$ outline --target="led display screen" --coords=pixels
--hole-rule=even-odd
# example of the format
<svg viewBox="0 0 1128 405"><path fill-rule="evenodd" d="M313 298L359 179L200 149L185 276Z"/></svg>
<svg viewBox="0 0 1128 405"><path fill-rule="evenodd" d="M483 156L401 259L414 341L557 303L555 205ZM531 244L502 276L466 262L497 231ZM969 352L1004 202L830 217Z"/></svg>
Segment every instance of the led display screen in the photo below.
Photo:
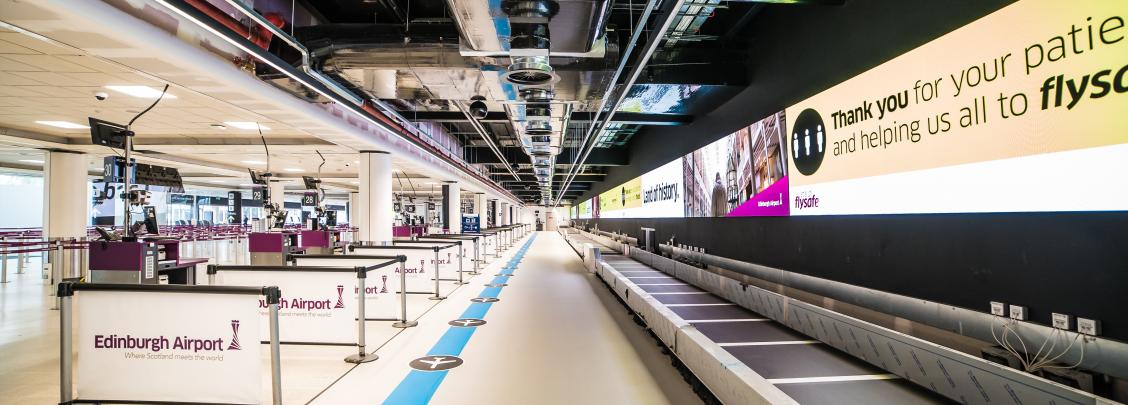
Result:
<svg viewBox="0 0 1128 405"><path fill-rule="evenodd" d="M1120 179L1128 170L1128 31L1122 2L1094 0L1070 2L1069 8L1051 0L1027 0L1014 3L724 137L681 158L599 195L598 210L587 217L698 217L1069 211L1128 211L1128 183ZM675 206L646 198L656 187L681 204ZM681 167L681 177L671 173L670 165Z"/></svg>

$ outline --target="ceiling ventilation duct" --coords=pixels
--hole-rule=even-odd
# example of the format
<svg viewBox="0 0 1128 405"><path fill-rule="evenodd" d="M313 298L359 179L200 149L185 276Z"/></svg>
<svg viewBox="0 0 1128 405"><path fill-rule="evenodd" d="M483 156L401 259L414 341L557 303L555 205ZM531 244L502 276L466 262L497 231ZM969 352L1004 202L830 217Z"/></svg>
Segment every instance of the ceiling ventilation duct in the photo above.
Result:
<svg viewBox="0 0 1128 405"><path fill-rule="evenodd" d="M502 9L509 17L511 33L510 42L510 53L512 64L503 79L510 83L521 86L550 86L560 80L549 63L550 36L549 31L549 20L559 12L559 4L554 0L507 0L502 3Z"/></svg>
<svg viewBox="0 0 1128 405"><path fill-rule="evenodd" d="M538 120L531 120L527 122L526 127L525 134L535 137L540 136L546 136L552 134L552 127L548 121Z"/></svg>

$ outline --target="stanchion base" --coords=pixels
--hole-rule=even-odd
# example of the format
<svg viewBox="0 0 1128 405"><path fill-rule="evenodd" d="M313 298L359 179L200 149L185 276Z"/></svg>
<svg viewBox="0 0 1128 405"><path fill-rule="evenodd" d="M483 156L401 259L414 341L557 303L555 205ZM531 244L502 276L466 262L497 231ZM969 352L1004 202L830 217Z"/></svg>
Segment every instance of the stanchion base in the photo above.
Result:
<svg viewBox="0 0 1128 405"><path fill-rule="evenodd" d="M350 355L343 360L348 363L356 364L360 364L369 362L377 360L379 358L375 353L363 355L359 354Z"/></svg>
<svg viewBox="0 0 1128 405"><path fill-rule="evenodd" d="M482 273L478 272L470 272L466 274L475 275L479 275Z"/></svg>
<svg viewBox="0 0 1128 405"><path fill-rule="evenodd" d="M399 328L408 328L418 326L418 322L416 321L404 321L402 322L396 322L392 324L392 327Z"/></svg>
<svg viewBox="0 0 1128 405"><path fill-rule="evenodd" d="M447 298L448 297L435 296L431 296L433 297L428 297L429 300L443 300Z"/></svg>
<svg viewBox="0 0 1128 405"><path fill-rule="evenodd" d="M461 281L457 282L454 282L455 285L462 285L469 284L469 282Z"/></svg>

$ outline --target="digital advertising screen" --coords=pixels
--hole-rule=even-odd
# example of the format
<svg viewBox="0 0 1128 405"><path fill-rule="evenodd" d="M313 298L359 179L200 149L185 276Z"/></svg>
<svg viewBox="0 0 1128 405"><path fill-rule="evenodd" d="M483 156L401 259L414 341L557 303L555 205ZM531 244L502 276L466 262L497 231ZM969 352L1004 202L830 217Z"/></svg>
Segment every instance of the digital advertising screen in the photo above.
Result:
<svg viewBox="0 0 1128 405"><path fill-rule="evenodd" d="M1128 183L1121 178L1128 170L1128 39L1124 2L1095 0L1073 1L1068 8L1053 0L1025 0L1014 3L810 97L581 204L593 207L586 218L706 217L1015 212L1128 210Z"/></svg>
<svg viewBox="0 0 1128 405"><path fill-rule="evenodd" d="M1095 0L1071 1L1067 7L1053 0L1019 1L787 108L791 205L791 215L1072 211L1128 210L1128 183L1115 179L1128 170L1128 28L1124 22L1125 2Z"/></svg>

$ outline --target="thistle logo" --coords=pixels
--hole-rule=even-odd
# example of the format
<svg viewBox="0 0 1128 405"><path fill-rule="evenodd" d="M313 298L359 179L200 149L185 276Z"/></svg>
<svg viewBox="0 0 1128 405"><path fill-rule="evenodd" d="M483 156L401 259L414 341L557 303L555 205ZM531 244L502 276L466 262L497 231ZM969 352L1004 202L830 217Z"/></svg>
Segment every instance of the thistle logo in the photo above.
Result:
<svg viewBox="0 0 1128 405"><path fill-rule="evenodd" d="M386 275L382 275L381 277L382 285L379 291L379 293L387 293L386 284L387 286L387 280L388 276Z"/></svg>
<svg viewBox="0 0 1128 405"><path fill-rule="evenodd" d="M231 320L232 335L231 342L227 349L228 351L235 350L241 350L241 348L238 337L238 333L240 322L239 320Z"/></svg>
<svg viewBox="0 0 1128 405"><path fill-rule="evenodd" d="M338 285L336 288L338 295L338 299L333 309L337 309L344 308L343 296L343 292L344 288L343 285Z"/></svg>
<svg viewBox="0 0 1128 405"><path fill-rule="evenodd" d="M824 157L827 143L826 128L820 115L814 110L809 108L802 111L795 121L789 144L792 150L790 154L796 167L801 174L808 176L813 175L820 167Z"/></svg>

